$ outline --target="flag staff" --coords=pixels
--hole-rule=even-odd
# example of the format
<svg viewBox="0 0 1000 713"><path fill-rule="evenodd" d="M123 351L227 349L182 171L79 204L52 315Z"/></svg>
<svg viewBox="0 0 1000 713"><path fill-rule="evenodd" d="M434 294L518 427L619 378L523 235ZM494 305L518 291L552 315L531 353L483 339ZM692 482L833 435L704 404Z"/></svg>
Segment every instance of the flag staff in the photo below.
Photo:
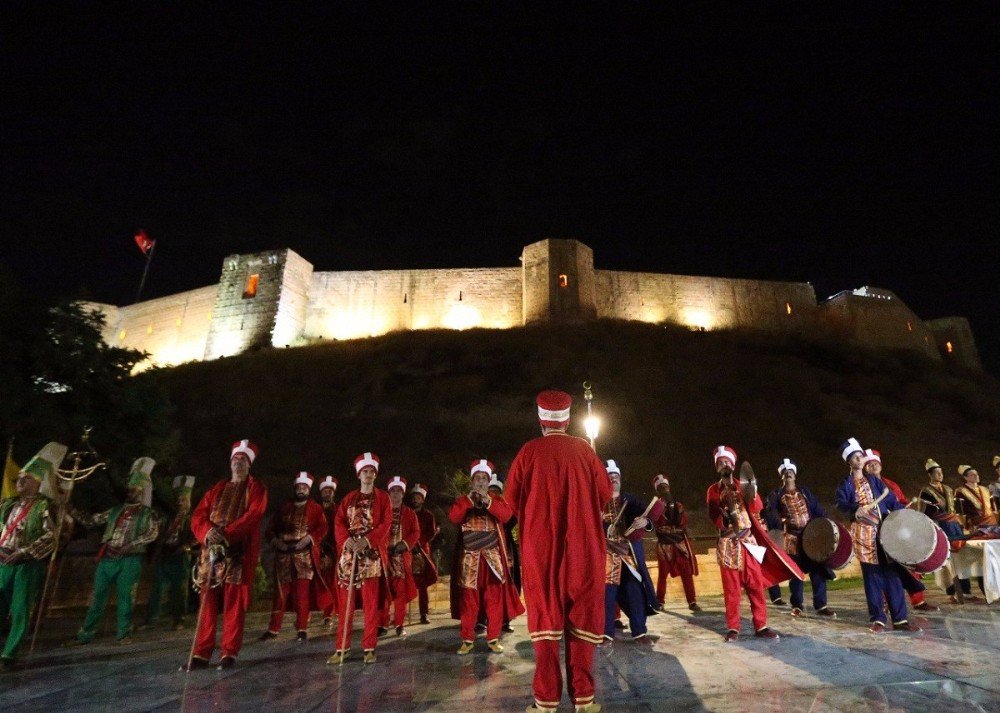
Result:
<svg viewBox="0 0 1000 713"><path fill-rule="evenodd" d="M142 275L133 304L138 303L147 278L148 272L155 248L156 240L148 238L145 231L141 230L134 236L137 243L146 256L146 261Z"/></svg>

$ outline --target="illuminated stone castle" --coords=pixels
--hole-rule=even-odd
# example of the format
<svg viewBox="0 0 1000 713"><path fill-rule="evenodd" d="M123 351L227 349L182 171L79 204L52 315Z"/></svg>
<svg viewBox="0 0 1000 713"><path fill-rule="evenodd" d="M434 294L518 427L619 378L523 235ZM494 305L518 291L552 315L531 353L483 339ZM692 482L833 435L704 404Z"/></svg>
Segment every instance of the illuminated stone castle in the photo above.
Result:
<svg viewBox="0 0 1000 713"><path fill-rule="evenodd" d="M981 368L971 329L963 317L922 321L891 291L867 287L844 291L818 304L811 284L617 271L595 269L592 249L575 240L548 239L523 247L520 266L491 268L319 272L306 260L289 249L225 257L218 284L122 307L91 303L106 315L106 342L149 352L151 364L162 366L234 355L257 346L295 346L322 340L339 340L375 336L396 330L490 328L502 329L534 323L609 318L686 326L694 330L747 329L790 333L818 325L843 338L882 347L910 349L971 368Z"/></svg>

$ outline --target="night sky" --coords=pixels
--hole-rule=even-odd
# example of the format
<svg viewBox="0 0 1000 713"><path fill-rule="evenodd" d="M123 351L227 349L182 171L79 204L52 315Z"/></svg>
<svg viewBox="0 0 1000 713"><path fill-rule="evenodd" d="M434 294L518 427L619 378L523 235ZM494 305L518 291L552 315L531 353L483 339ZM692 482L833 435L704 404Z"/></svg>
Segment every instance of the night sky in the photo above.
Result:
<svg viewBox="0 0 1000 713"><path fill-rule="evenodd" d="M290 246L321 270L515 266L522 245L547 237L574 237L593 247L598 268L813 282L819 297L867 284L892 289L923 318L968 315L988 369L1000 373L996 256L1000 203L997 138L1000 101L995 8L980 16L942 6L936 15L906 16L860 6L823 14L773 5L669 15L639 6L615 15L569 4L548 11L521 4L505 13L465 4L429 5L417 13L398 3L307 10L290 4L119 4L7 2L1 14L0 261L45 293L126 304L132 300L144 263L131 235L141 226L158 242L145 297L216 283L225 255Z"/></svg>

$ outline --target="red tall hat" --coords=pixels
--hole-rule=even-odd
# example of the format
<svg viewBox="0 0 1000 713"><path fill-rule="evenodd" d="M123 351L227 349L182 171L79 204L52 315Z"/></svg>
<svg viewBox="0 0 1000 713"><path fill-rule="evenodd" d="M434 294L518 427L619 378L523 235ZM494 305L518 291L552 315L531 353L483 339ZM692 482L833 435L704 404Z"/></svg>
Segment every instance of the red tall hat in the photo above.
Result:
<svg viewBox="0 0 1000 713"><path fill-rule="evenodd" d="M667 485L669 488L669 481L667 477L663 474L658 474L652 479L653 489L657 488L661 483Z"/></svg>
<svg viewBox="0 0 1000 713"><path fill-rule="evenodd" d="M404 478L397 475L393 477L391 481L386 485L386 491L390 491L393 487L397 487L402 489L405 494L407 482Z"/></svg>
<svg viewBox="0 0 1000 713"><path fill-rule="evenodd" d="M378 473L380 460L378 456L371 452L365 452L356 457L354 462L356 473L359 473L364 467L369 466L373 467Z"/></svg>
<svg viewBox="0 0 1000 713"><path fill-rule="evenodd" d="M231 459L238 453L242 453L247 456L251 464L253 463L259 452L258 446L246 439L244 439L233 444L231 451Z"/></svg>
<svg viewBox="0 0 1000 713"><path fill-rule="evenodd" d="M546 390L539 393L536 398L539 420L542 427L561 428L566 426L570 419L570 409L572 402L572 397L566 392L555 390Z"/></svg>

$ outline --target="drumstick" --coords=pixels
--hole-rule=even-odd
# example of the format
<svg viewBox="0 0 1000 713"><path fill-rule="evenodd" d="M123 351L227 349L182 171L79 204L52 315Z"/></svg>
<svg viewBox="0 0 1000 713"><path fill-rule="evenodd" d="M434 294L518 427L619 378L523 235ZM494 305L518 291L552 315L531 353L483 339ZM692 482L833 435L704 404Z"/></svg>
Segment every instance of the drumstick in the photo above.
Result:
<svg viewBox="0 0 1000 713"><path fill-rule="evenodd" d="M640 517L646 518L659 499L659 496L654 496ZM631 524L626 531L623 536L626 537L630 534L637 529Z"/></svg>

